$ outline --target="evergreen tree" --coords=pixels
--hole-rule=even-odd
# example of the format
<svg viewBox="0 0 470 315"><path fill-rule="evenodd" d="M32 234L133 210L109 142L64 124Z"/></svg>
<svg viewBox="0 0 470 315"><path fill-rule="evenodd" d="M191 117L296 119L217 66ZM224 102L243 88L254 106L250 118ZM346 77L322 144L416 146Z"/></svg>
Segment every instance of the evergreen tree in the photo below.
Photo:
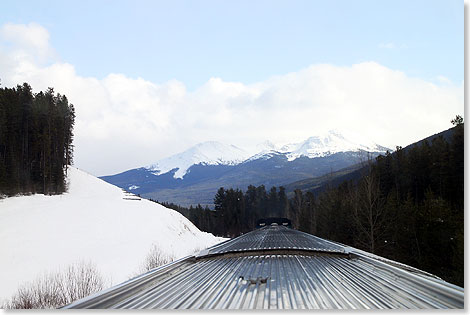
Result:
<svg viewBox="0 0 470 315"><path fill-rule="evenodd" d="M74 106L68 103L67 97L55 93L51 87L45 92L40 92L34 95L30 86L26 83L13 89L5 88L0 89L0 195L12 195L20 193L38 193L53 194L65 192L65 176L64 172L72 162L73 146L73 128L75 119Z"/></svg>
<svg viewBox="0 0 470 315"><path fill-rule="evenodd" d="M274 185L270 190L268 195L267 206L267 216L270 217L279 217L280 212L279 209L279 201L278 196L277 189Z"/></svg>
<svg viewBox="0 0 470 315"><path fill-rule="evenodd" d="M279 210L278 216L283 218L287 217L287 213L289 209L289 202L286 193L285 189L282 185L281 187L279 187L278 199L279 205L278 212Z"/></svg>

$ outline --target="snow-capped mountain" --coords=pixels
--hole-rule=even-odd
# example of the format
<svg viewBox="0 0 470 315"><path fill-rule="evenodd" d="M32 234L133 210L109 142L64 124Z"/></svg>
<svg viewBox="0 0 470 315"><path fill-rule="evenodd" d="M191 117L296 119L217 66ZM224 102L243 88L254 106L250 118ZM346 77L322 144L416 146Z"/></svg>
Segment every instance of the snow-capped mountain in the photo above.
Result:
<svg viewBox="0 0 470 315"><path fill-rule="evenodd" d="M281 147L268 140L256 145L256 153L252 154L244 150L233 145L229 145L214 141L209 141L198 144L182 152L163 159L145 168L151 171L153 175L161 175L176 170L172 176L176 179L182 179L187 173L191 166L200 164L205 165L236 165L248 161L252 161L258 159L269 159L276 155L284 154L290 162L302 156L312 158L323 157L337 153L344 152L383 152L387 149L373 142L362 139L356 136L350 136L346 137L336 130L331 130L320 135L311 137L301 142L288 144Z"/></svg>
<svg viewBox="0 0 470 315"><path fill-rule="evenodd" d="M183 178L184 176L192 165L202 164L207 165L235 165L244 161L249 157L249 153L233 145L228 145L213 141L207 141L196 145L183 152L161 160L154 164L147 167L155 175L159 175L164 174L172 170L178 168L174 174L174 178Z"/></svg>
<svg viewBox="0 0 470 315"><path fill-rule="evenodd" d="M355 135L348 133L348 137L343 136L343 134L336 130L331 130L320 135L310 137L304 141L299 143L293 143L282 146L279 151L287 155L289 162L303 156L311 158L322 157L341 152L357 152L361 151L368 152L385 152L387 149L369 140L366 140Z"/></svg>
<svg viewBox="0 0 470 315"><path fill-rule="evenodd" d="M360 163L386 152L387 148L383 147L361 137L353 136L349 132L347 137L336 130L332 130L297 143L292 143L281 146L268 141L257 144L255 152L249 152L232 145L228 145L213 141L198 144L183 152L169 157L159 161L153 165L131 170L114 175L101 177L102 179L127 190L148 198L176 203L185 206L200 204L211 205L215 194L220 187L236 187L244 189L249 185L281 186L289 183L308 178L316 177Z"/></svg>
<svg viewBox="0 0 470 315"><path fill-rule="evenodd" d="M246 160L244 162L260 159L266 160L280 153L279 150L279 146L268 140L265 141L260 143L256 145L255 150L256 148L256 152L253 154Z"/></svg>
<svg viewBox="0 0 470 315"><path fill-rule="evenodd" d="M260 152L267 151L274 151L278 150L278 146L272 142L268 140L264 140L266 141L260 143L256 145L256 153L259 154Z"/></svg>

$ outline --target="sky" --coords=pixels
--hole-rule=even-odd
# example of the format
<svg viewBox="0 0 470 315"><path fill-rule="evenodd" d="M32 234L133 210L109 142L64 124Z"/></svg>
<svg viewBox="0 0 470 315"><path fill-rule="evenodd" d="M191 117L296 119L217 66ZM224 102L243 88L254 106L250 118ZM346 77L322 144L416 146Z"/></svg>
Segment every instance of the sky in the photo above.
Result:
<svg viewBox="0 0 470 315"><path fill-rule="evenodd" d="M451 0L425 1L370 0L246 1L45 1L3 0L0 15L0 79L3 87L11 87L28 81L36 93L49 87L66 96L76 109L75 144L75 165L95 175L107 175L154 163L163 158L182 151L199 142L213 140L249 149L266 140L279 144L302 141L321 130L336 129L349 130L387 147L403 146L451 127L450 120L464 111L464 2Z"/></svg>

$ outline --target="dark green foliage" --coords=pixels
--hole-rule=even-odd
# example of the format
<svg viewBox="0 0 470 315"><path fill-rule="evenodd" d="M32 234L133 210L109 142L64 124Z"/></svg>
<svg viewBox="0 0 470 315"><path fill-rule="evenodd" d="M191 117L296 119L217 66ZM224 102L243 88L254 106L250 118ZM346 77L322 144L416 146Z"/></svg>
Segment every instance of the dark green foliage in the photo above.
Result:
<svg viewBox="0 0 470 315"><path fill-rule="evenodd" d="M21 193L36 193L53 194L65 192L65 173L68 165L72 164L73 156L73 128L75 117L73 104L69 104L66 96L55 94L52 88L34 95L29 85L26 83L13 89L5 88L0 89L0 194L9 196Z"/></svg>
<svg viewBox="0 0 470 315"><path fill-rule="evenodd" d="M289 203L283 187L278 188L272 187L268 193L263 185L257 187L250 185L245 193L239 189L228 189L220 188L214 198L215 209L211 211L208 207L204 208L200 205L193 207L186 208L170 203L159 203L167 207L176 210L193 222L199 229L210 232L216 235L228 237L233 237L254 230L256 221L262 218L285 216L289 210Z"/></svg>
<svg viewBox="0 0 470 315"><path fill-rule="evenodd" d="M456 126L463 124L463 117L459 116L461 115L456 115L456 117L452 120L451 121L452 124Z"/></svg>
<svg viewBox="0 0 470 315"><path fill-rule="evenodd" d="M435 274L450 282L463 286L464 237L464 148L463 121L453 128L453 135L448 143L443 137L435 137L430 144L426 140L406 151L398 147L395 153L377 157L376 163L372 163L358 182L348 181L336 187L331 187L320 193L313 209L316 219L316 231L312 228L306 231L322 237L350 245L408 264ZM296 195L293 202L301 197Z"/></svg>

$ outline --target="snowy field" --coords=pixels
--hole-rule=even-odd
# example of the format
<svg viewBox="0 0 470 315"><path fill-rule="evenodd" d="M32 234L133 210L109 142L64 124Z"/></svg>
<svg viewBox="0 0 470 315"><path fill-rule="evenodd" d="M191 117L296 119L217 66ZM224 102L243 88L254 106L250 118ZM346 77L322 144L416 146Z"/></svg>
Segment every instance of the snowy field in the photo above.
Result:
<svg viewBox="0 0 470 315"><path fill-rule="evenodd" d="M224 240L205 232L201 232L188 220L177 212L146 200L134 200L119 188L75 168L69 168L69 192L63 195L53 196L38 195L14 197L0 200L0 248L1 252L0 285L0 303L5 299L9 299L16 291L19 285L33 280L44 273L57 271L77 262L92 262L104 278L114 285L130 278L139 271L148 253L154 245L159 247L163 253L179 258L192 254L196 251L213 245Z"/></svg>

